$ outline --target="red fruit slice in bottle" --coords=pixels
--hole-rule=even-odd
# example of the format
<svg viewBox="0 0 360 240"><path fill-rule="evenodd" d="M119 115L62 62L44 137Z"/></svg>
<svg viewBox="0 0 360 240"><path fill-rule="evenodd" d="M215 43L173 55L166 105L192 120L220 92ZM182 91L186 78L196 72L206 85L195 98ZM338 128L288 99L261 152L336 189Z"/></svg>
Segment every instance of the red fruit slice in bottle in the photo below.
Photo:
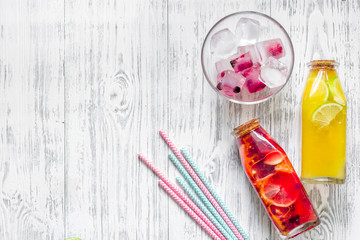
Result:
<svg viewBox="0 0 360 240"><path fill-rule="evenodd" d="M272 204L279 207L287 207L295 202L299 194L298 188L296 188L296 181L291 173L282 172L278 172L269 178L267 182L262 185L260 189L260 194L263 200L268 203Z"/></svg>
<svg viewBox="0 0 360 240"><path fill-rule="evenodd" d="M252 168L252 174L255 180L259 180L264 179L273 175L276 173L275 166L266 164L264 164L264 160L263 160L254 164L254 165Z"/></svg>
<svg viewBox="0 0 360 240"><path fill-rule="evenodd" d="M264 164L271 165L276 165L280 163L284 160L284 156L279 152L275 151L277 152L272 152L267 155L266 156L264 162Z"/></svg>
<svg viewBox="0 0 360 240"><path fill-rule="evenodd" d="M290 173L294 173L294 170L291 165L290 165L285 161L283 161L277 165L275 165L275 171L277 171L278 173L278 171Z"/></svg>
<svg viewBox="0 0 360 240"><path fill-rule="evenodd" d="M289 212L290 208L288 207L281 207L273 205L271 205L270 208L271 213L274 215L279 217L284 215Z"/></svg>
<svg viewBox="0 0 360 240"><path fill-rule="evenodd" d="M264 160L263 160L256 162L252 168L252 174L254 178L254 179L259 180L266 178L275 174L277 171L276 167L279 164L284 160L284 155L277 151L273 151L265 156Z"/></svg>

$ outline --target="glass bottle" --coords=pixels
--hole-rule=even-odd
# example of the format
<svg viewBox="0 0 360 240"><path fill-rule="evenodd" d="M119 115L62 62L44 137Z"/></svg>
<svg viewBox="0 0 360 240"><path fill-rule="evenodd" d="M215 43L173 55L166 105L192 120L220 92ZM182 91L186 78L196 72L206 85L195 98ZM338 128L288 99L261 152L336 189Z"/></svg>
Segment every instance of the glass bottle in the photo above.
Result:
<svg viewBox="0 0 360 240"><path fill-rule="evenodd" d="M345 179L346 138L346 99L341 86L336 69L338 63L332 60L319 60L308 63L310 70L307 80L302 100L302 158L301 177L303 182L314 183L344 183Z"/></svg>
<svg viewBox="0 0 360 240"><path fill-rule="evenodd" d="M258 119L253 119L239 126L234 129L234 135L236 136L242 165L250 181L273 223L284 238L291 238L318 225L320 221L297 174L284 151L265 130L261 127Z"/></svg>

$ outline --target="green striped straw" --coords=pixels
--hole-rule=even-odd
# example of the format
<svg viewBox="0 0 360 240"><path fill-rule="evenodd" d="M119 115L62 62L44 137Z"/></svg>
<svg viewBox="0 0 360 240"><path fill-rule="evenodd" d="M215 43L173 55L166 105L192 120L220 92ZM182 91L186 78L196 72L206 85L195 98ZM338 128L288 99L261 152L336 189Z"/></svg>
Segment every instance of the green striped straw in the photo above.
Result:
<svg viewBox="0 0 360 240"><path fill-rule="evenodd" d="M245 232L237 221L225 205L224 203L217 194L214 189L201 172L198 168L195 163L192 159L187 151L183 148L181 151L183 155L188 162L199 177L204 184L208 189L224 211L228 216L229 218L233 223L243 237L244 239L249 240L249 238Z"/></svg>
<svg viewBox="0 0 360 240"><path fill-rule="evenodd" d="M231 239L237 239L236 237L224 220L213 206L211 203L192 178L182 165L179 160L175 157L175 155L171 153L170 155L169 153L169 157L171 160L188 183L200 198L201 200L207 208L213 215L228 233L231 237Z"/></svg>
<svg viewBox="0 0 360 240"><path fill-rule="evenodd" d="M227 239L232 239L228 233L221 225L206 207L196 195L192 190L192 189L188 187L184 180L183 180L179 177L177 177L176 180L182 187L185 191L195 203L205 214L210 220L220 231L224 236Z"/></svg>

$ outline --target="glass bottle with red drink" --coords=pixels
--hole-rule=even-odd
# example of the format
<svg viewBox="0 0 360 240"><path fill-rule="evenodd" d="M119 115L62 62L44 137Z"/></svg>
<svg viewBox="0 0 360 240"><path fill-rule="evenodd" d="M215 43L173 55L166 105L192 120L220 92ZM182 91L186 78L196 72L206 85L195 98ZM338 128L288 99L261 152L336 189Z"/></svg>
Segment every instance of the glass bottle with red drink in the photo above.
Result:
<svg viewBox="0 0 360 240"><path fill-rule="evenodd" d="M237 139L241 161L247 176L262 202L270 218L282 236L286 238L291 238L316 226L320 223L318 216L310 201L306 192L285 152L261 126L258 119L253 119L235 128L234 133Z"/></svg>

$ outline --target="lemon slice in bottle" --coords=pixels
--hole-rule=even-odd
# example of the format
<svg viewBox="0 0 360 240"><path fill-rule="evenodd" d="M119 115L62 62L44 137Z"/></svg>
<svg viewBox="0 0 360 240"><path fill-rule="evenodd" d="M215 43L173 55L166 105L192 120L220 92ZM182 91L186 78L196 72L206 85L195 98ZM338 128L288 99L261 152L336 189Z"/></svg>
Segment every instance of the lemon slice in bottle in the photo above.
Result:
<svg viewBox="0 0 360 240"><path fill-rule="evenodd" d="M328 100L329 96L329 90L327 84L323 81L321 80L314 84L314 86L311 90L309 95L311 99L312 103L313 102L325 103Z"/></svg>
<svg viewBox="0 0 360 240"><path fill-rule="evenodd" d="M329 86L330 92L335 102L340 103L338 104L344 105L346 104L345 97L342 90L340 82L337 76L329 81Z"/></svg>
<svg viewBox="0 0 360 240"><path fill-rule="evenodd" d="M279 207L287 207L294 203L298 197L299 193L298 189L296 187L296 182L293 173L278 172L271 177L265 182L260 186L260 194L262 199L267 203L272 204Z"/></svg>
<svg viewBox="0 0 360 240"><path fill-rule="evenodd" d="M324 104L317 109L314 113L312 117L312 120L315 125L319 128L322 128L327 126L332 122L330 121L334 120L338 113L342 111L343 107L342 105L335 103L326 103L328 104Z"/></svg>

